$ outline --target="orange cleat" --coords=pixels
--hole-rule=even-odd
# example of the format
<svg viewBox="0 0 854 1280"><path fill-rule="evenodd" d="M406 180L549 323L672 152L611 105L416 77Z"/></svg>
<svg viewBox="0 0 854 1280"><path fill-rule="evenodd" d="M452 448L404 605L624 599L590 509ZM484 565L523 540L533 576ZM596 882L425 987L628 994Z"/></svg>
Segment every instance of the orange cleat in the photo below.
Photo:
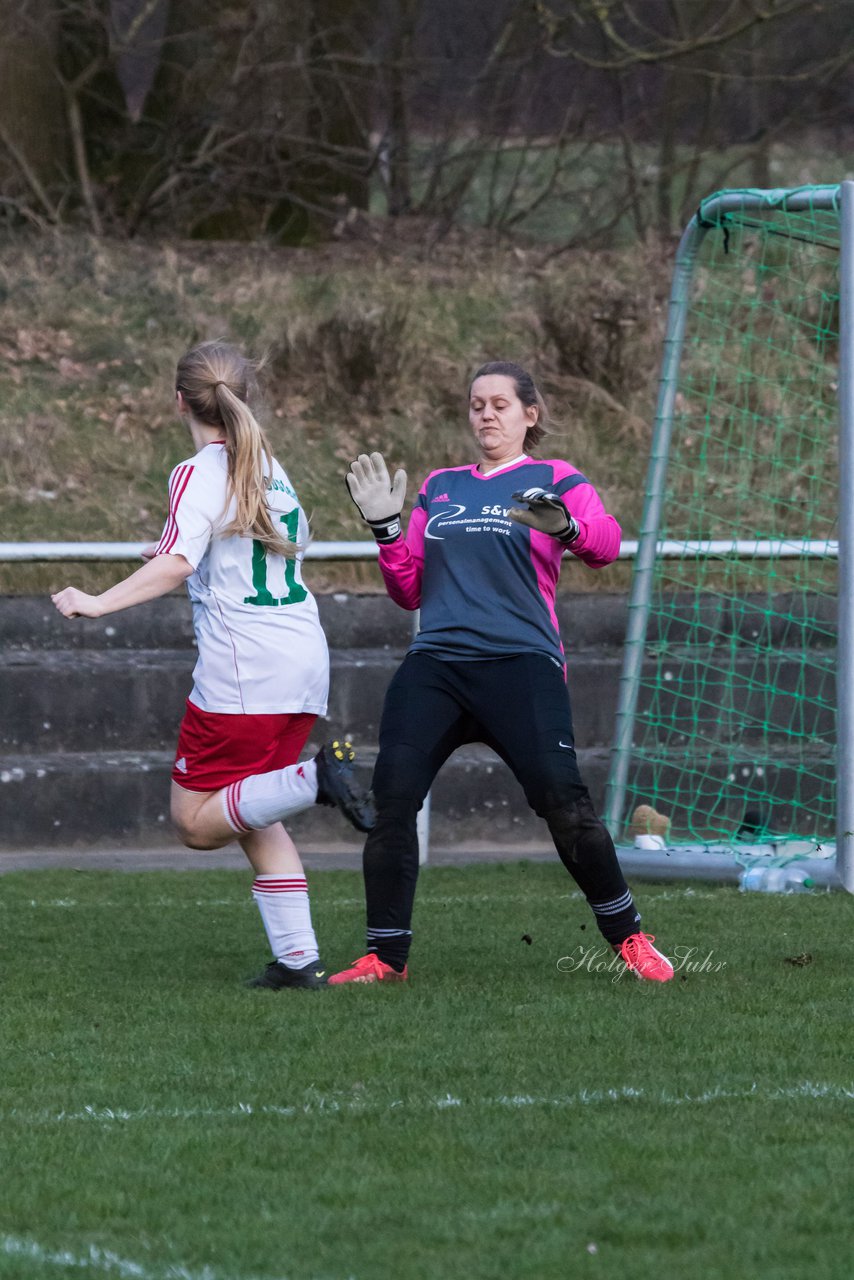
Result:
<svg viewBox="0 0 854 1280"><path fill-rule="evenodd" d="M638 932L625 939L615 950L619 953L628 968L639 979L666 983L674 977L674 968L670 961L652 945L655 940L654 936Z"/></svg>
<svg viewBox="0 0 854 1280"><path fill-rule="evenodd" d="M401 972L396 971L393 967L383 962L372 952L356 960L351 967L330 976L328 980L329 985L352 983L401 982L408 980L408 966Z"/></svg>

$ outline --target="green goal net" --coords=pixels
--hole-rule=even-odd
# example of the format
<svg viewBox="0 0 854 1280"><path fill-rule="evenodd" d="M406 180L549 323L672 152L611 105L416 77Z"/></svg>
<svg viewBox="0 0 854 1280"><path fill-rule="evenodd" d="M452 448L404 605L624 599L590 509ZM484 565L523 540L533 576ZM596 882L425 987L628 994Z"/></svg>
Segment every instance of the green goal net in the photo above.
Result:
<svg viewBox="0 0 854 1280"><path fill-rule="evenodd" d="M835 838L835 684L837 593L839 262L840 230L835 187L784 192L723 192L705 202L683 241L674 288L644 522L656 550L639 560L631 599L626 668L609 794L609 824L622 837L637 805L647 804L672 820L671 843L804 838L820 843Z"/></svg>

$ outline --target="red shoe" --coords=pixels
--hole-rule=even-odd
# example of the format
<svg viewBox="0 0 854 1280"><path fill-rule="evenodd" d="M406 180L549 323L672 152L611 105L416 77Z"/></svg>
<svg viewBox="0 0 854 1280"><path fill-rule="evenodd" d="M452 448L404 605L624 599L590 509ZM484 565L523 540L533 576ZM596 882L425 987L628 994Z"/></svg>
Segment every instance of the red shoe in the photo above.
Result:
<svg viewBox="0 0 854 1280"><path fill-rule="evenodd" d="M401 982L408 980L408 966L401 972L396 971L393 967L381 961L375 953L369 953L356 960L352 967L331 975L328 979L328 985L351 983Z"/></svg>
<svg viewBox="0 0 854 1280"><path fill-rule="evenodd" d="M616 949L629 969L638 979L661 982L667 982L674 977L674 968L668 958L656 949L652 944L655 940L654 936L638 932L625 939Z"/></svg>

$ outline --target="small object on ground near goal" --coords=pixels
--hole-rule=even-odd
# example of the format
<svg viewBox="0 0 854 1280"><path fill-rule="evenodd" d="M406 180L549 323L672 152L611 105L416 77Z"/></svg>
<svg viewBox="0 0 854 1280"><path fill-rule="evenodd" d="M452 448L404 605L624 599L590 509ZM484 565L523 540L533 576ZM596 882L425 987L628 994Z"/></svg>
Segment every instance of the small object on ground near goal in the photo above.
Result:
<svg viewBox="0 0 854 1280"><path fill-rule="evenodd" d="M634 837L634 847L652 850L665 848L671 822L669 817L656 811L651 805L641 804L634 811L630 825L630 831Z"/></svg>
<svg viewBox="0 0 854 1280"><path fill-rule="evenodd" d="M810 893L814 887L814 881L805 868L790 864L783 866L767 865L767 858L764 864L761 859L755 861L743 870L739 879L739 887L741 891L756 891L770 893Z"/></svg>

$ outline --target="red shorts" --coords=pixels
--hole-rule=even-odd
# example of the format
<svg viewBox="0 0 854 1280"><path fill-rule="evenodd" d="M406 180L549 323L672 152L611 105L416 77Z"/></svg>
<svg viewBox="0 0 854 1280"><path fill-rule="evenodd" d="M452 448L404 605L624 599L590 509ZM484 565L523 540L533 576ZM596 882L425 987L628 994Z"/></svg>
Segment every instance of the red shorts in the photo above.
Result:
<svg viewBox="0 0 854 1280"><path fill-rule="evenodd" d="M310 713L253 715L212 713L201 710L187 699L185 715L181 723L172 780L184 789L211 793L253 774L269 772L297 762L317 717Z"/></svg>

